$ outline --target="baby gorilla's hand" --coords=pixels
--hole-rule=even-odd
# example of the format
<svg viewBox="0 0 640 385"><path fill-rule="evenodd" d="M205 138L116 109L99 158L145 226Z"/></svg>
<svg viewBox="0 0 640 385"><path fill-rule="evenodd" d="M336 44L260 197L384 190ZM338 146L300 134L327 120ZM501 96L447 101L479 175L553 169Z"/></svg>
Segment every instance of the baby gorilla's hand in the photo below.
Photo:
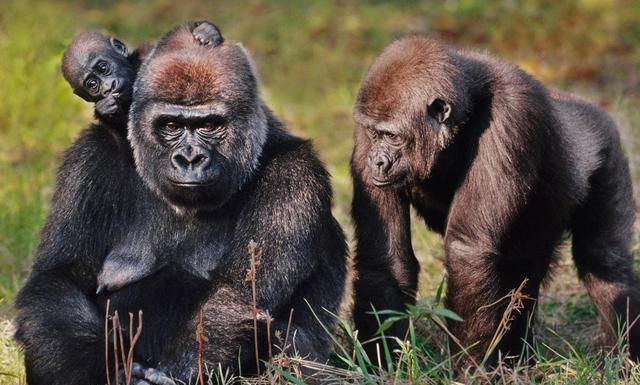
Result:
<svg viewBox="0 0 640 385"><path fill-rule="evenodd" d="M114 96L110 95L98 101L95 105L95 109L98 114L102 116L114 116L120 112L120 108L117 100Z"/></svg>
<svg viewBox="0 0 640 385"><path fill-rule="evenodd" d="M203 22L193 29L192 33L195 39L202 45L212 45L216 46L222 43L222 37L220 32L216 26L207 22Z"/></svg>

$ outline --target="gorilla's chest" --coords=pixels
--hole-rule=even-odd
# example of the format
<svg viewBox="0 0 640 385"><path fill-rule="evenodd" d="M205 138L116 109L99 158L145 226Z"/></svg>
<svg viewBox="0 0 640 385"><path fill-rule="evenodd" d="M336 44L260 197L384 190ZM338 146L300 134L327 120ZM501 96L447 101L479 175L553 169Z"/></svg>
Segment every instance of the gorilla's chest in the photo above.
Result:
<svg viewBox="0 0 640 385"><path fill-rule="evenodd" d="M411 202L419 215L423 218L426 224L429 228L442 234L444 233L447 217L451 202L451 195L443 191L433 191L435 190L419 187L415 187L410 190Z"/></svg>

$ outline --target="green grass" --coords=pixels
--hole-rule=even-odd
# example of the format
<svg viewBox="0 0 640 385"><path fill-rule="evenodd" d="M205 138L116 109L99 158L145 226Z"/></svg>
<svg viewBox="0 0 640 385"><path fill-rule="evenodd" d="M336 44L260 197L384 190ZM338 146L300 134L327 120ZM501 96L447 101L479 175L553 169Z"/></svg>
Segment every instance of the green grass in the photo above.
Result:
<svg viewBox="0 0 640 385"><path fill-rule="evenodd" d="M335 214L350 236L352 231L348 215L351 190L348 163L351 147L351 111L361 77L378 52L393 39L410 31L424 31L460 45L485 49L519 64L549 84L580 92L608 109L619 122L636 181L640 180L640 153L636 137L640 129L639 87L640 49L640 3L632 0L508 1L452 0L427 2L397 1L393 2L340 0L307 2L255 0L243 2L161 1L118 2L82 1L54 2L6 0L0 2L0 320L10 320L12 300L29 270L41 227L48 210L55 170L60 155L92 118L91 106L74 96L58 71L62 50L76 32L95 29L111 33L132 44L154 39L174 25L188 19L210 19L220 26L226 39L242 41L254 58L261 76L263 95L270 107L296 134L313 139L317 150L331 172L335 191ZM598 331L593 308L579 284L566 253L553 282L541 298L539 333L545 345L538 369L548 384L570 383L614 383L619 374L600 365L607 361L596 357ZM422 265L421 294L431 296L443 277L441 241L416 223L413 234L414 247ZM20 358L9 338L9 322L0 333L0 384L17 384L21 369ZM420 348L414 351L421 359L417 371L435 382L446 379L448 355Z"/></svg>

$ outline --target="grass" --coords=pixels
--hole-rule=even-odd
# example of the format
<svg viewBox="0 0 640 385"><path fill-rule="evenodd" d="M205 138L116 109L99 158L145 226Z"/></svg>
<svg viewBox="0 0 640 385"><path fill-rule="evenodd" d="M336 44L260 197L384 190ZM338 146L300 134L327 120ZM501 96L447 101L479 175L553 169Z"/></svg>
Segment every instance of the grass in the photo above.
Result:
<svg viewBox="0 0 640 385"><path fill-rule="evenodd" d="M205 18L218 23L227 39L242 41L256 60L263 87L263 96L274 111L296 133L314 140L315 146L331 172L335 193L335 215L351 236L351 225L348 214L351 191L348 163L351 147L351 110L361 78L374 57L391 40L410 31L424 31L459 45L483 48L518 64L549 84L583 94L609 110L620 125L635 181L640 181L640 148L636 137L640 129L640 71L640 4L632 0L506 1L453 0L431 2L330 0L309 2L250 0L245 2L153 1L126 2L74 1L59 2L6 0L0 2L0 322L0 384L19 384L22 371L20 355L10 339L11 302L29 270L42 223L48 211L57 159L92 118L91 107L73 95L58 71L62 50L76 32L96 29L111 33L134 45L158 37L170 27L185 20ZM524 379L546 384L583 383L625 383L616 367L623 366L619 357L606 358L598 349L595 311L578 282L566 251L552 281L541 297L537 331L541 341L537 378L529 370L504 376L516 383L526 383ZM431 321L430 313L416 321L417 335L406 355L414 362L400 372L426 382L446 382L450 357L441 348L442 333ZM413 233L414 248L421 262L421 292L424 298L433 296L443 275L441 241L416 222Z"/></svg>

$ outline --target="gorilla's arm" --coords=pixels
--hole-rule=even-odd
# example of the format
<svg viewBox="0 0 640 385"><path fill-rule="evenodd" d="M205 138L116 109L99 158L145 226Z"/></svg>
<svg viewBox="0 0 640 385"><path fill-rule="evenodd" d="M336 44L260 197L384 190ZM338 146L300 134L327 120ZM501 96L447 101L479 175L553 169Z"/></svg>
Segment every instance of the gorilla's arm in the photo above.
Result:
<svg viewBox="0 0 640 385"><path fill-rule="evenodd" d="M419 267L411 245L409 198L404 191L380 189L366 184L368 170L361 167L365 162L352 162L352 172L354 179L354 195L352 207L357 242L356 246L355 263L359 275L367 279L356 279L354 286L355 293L354 320L357 328L364 341L373 338L379 326L378 320L371 313L374 309L403 311L406 304L415 303ZM396 322L384 335L403 338L408 324L404 322ZM365 344L369 357L376 357L375 344ZM386 316L379 315L381 323ZM388 344L393 348L393 341L389 340Z"/></svg>
<svg viewBox="0 0 640 385"><path fill-rule="evenodd" d="M79 385L104 383L104 361L99 357L104 357L103 316L99 312L92 297L83 291L70 277L66 269L56 269L32 274L20 292L15 304L17 312L16 323L17 328L15 337L22 344L25 354L27 380L30 385Z"/></svg>
<svg viewBox="0 0 640 385"><path fill-rule="evenodd" d="M126 233L126 224L132 220L134 207L131 198L136 193L135 188L137 178L133 164L132 154L126 138L120 135L113 129L99 125L91 125L66 152L57 173L56 182L50 213L44 226L33 270L41 271L76 262L94 269L98 270L106 253L121 236Z"/></svg>
<svg viewBox="0 0 640 385"><path fill-rule="evenodd" d="M215 47L223 43L224 39L218 27L207 21L199 21L197 22L189 22L179 26L165 35L156 45L155 51L159 52L183 49L196 47L200 45Z"/></svg>
<svg viewBox="0 0 640 385"><path fill-rule="evenodd" d="M121 162L126 162L127 154L125 139L100 126L91 126L69 149L59 170L51 210L42 234L32 274L18 294L16 305L16 338L24 347L27 377L30 384L89 384L103 377L104 347L101 338L103 333L101 312L95 302L96 273L107 251L120 236L127 216L127 205L121 201L128 197L127 172L135 172L132 166L123 168Z"/></svg>
<svg viewBox="0 0 640 385"><path fill-rule="evenodd" d="M542 149L555 150L551 145L562 142L555 134L560 131L553 115L545 113L551 109L545 92L537 83L529 81L526 90L527 99L498 92L491 104L501 106L491 110L489 126L478 140L476 157L455 196L450 209L444 240L445 262L447 270L447 308L454 309L464 322L449 322L450 329L463 347L470 347L462 365L475 365L482 361L507 306L507 301L495 303L528 279L521 293L532 298L537 298L540 283L551 261L542 259L551 256L562 232L560 224L567 214L555 201L567 200L560 191L544 191L544 184L554 185L553 176L544 172L550 167L543 164L547 156ZM515 353L527 332L529 317L534 310L535 300L524 300L524 309L512 318L510 327L487 362L492 365L500 349L502 354ZM528 143L524 147L514 143ZM550 215L558 216L550 221Z"/></svg>

